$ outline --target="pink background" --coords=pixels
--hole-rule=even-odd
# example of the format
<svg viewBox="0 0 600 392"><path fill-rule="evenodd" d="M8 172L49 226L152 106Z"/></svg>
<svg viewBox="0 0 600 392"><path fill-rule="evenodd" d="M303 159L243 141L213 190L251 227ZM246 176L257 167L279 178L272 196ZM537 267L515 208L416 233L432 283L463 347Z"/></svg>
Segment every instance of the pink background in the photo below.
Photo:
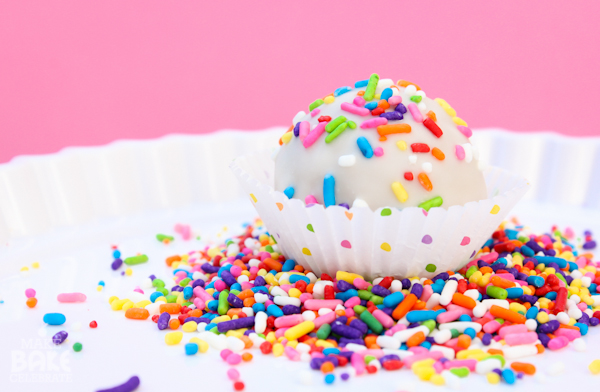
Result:
<svg viewBox="0 0 600 392"><path fill-rule="evenodd" d="M107 0L95 1L29 0L0 2L0 163L20 154L50 153L70 145L97 145L123 138L153 138L169 133L204 133L224 128L259 129L275 125L289 125L293 116L315 99L376 72L385 77L410 80L421 85L430 97L444 97L472 127L498 126L519 131L552 131L581 136L600 135L597 112L600 107L600 43L600 1L439 1L267 1L193 1Z"/></svg>

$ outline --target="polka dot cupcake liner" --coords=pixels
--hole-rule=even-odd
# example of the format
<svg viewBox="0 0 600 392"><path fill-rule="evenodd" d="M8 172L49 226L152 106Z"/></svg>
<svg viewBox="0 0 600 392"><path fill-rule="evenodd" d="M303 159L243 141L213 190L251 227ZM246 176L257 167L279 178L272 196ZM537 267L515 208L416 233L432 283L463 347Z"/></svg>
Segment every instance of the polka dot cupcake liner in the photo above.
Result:
<svg viewBox="0 0 600 392"><path fill-rule="evenodd" d="M355 207L348 209L341 206L306 205L301 199L289 199L284 193L273 190L274 164L268 153L254 153L237 158L230 166L281 250L286 256L318 274L324 273L333 274L339 270L357 273L369 279L385 276L392 276L401 278L417 276L432 277L441 272L458 269L468 263L478 250L530 187L526 179L499 168L489 168L484 172L488 193L488 199L448 208L432 208L427 212L421 208L411 207L401 210L389 207L381 208L374 211L366 207Z"/></svg>

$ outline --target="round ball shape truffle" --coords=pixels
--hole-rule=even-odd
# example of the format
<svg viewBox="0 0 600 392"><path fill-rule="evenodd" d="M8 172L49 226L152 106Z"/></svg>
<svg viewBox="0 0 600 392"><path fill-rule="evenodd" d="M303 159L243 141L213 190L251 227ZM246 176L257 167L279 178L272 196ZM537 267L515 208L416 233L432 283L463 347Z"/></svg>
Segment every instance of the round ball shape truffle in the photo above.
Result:
<svg viewBox="0 0 600 392"><path fill-rule="evenodd" d="M401 80L395 83L390 79L380 79L374 73L369 80L357 82L354 87L344 87L310 105L308 113L301 112L294 118L292 127L280 140L281 146L275 157L275 189L285 193L288 197L302 199L308 204L317 202L326 206L345 204L349 206L368 206L373 210L383 207L420 207L428 210L433 207L445 208L487 198L486 184L479 163L477 150L470 141L471 131L463 120L456 116L455 110L443 99L430 99L417 85Z"/></svg>

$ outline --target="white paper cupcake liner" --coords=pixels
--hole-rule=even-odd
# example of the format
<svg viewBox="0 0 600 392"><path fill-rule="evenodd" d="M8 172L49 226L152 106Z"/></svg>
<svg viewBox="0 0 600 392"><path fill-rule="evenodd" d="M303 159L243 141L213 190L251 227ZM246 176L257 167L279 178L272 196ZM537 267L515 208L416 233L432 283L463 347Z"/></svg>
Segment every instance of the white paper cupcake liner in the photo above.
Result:
<svg viewBox="0 0 600 392"><path fill-rule="evenodd" d="M356 273L368 279L386 276L401 278L417 276L432 277L441 272L460 269L471 259L530 187L527 179L495 167L487 169L484 173L488 191L488 199L448 208L432 208L428 213L416 206L401 210L394 208L380 208L374 211L364 207L347 209L338 205L326 208L322 205L307 206L300 199L288 199L286 195L273 189L274 163L266 151L238 157L230 166L284 255L319 275L326 272L332 276L340 270Z"/></svg>

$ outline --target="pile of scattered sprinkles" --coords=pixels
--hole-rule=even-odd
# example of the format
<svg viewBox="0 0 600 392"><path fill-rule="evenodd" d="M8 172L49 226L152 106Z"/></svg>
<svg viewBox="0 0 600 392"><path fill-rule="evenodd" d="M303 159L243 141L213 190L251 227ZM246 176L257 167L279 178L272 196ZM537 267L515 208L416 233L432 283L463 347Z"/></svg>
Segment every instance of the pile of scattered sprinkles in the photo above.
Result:
<svg viewBox="0 0 600 392"><path fill-rule="evenodd" d="M216 349L229 368L227 374L237 392L246 388L235 365L251 361L255 355L268 355L309 363L310 368L321 373L323 382L329 384L347 381L354 377L404 369L411 371L421 380L438 385L457 386L461 379L475 373L484 376L490 384L516 384L520 379L540 373L533 364L524 362L524 358L543 354L547 350L557 351L571 345L576 351L586 351L585 334L600 323L600 266L590 251L596 247L590 231L585 232L585 239L577 239L572 229L561 231L554 226L550 233L535 235L515 219L503 223L466 266L457 271L442 272L430 279L416 277L401 279L385 277L369 282L356 274L339 270L335 276L324 274L319 277L278 252L277 245L259 219L245 226L244 233L213 246L166 258L166 264L172 269L174 286L151 274L135 291L142 293L153 290L148 299L138 302L113 296L109 300L112 310L125 312L125 317L137 320L152 320L158 330L166 330L166 345L179 345L188 335L181 355L194 355ZM561 362L547 369L546 374L558 374L565 368ZM590 374L600 374L600 359L589 364Z"/></svg>
<svg viewBox="0 0 600 392"><path fill-rule="evenodd" d="M353 139L351 148L340 153L336 159L337 165L346 169L336 173L349 173L348 168L382 157L386 146L394 145L391 153L403 157L401 168L391 182L385 184L385 188L376 188L377 192L387 192L396 202L398 207L417 206L426 210L444 205L445 197L453 191L438 183L432 177L433 168L440 162L459 164L463 167L472 163L479 167L477 148L469 141L473 132L447 101L441 98L430 99L419 85L403 79L394 82L390 79L380 79L378 74L374 73L367 79L358 81L352 86L341 87L321 99L317 99L308 106L308 112L301 111L292 119L292 124L279 140L280 147L299 142L303 148L293 150L293 159L285 161L296 163L299 152L308 150L319 144L336 145L342 137ZM286 175L287 184L280 183L282 192L289 198L303 198L306 204L322 204L326 207L333 205L347 206L368 204L374 209L380 207L368 199L340 200L339 187L352 188L361 186L360 182L348 182L349 178L345 175L340 178L331 171L319 179L322 183L322 194L298 194L296 175ZM478 188L485 190L483 176L470 176L471 183L480 183ZM468 196L463 202L475 200L483 195L479 193ZM308 154L309 160L314 163L315 155ZM461 193L468 195L473 192L463 189ZM362 189L361 194L366 195L367 191ZM292 170L286 167L283 173ZM334 153L331 146L327 151Z"/></svg>

